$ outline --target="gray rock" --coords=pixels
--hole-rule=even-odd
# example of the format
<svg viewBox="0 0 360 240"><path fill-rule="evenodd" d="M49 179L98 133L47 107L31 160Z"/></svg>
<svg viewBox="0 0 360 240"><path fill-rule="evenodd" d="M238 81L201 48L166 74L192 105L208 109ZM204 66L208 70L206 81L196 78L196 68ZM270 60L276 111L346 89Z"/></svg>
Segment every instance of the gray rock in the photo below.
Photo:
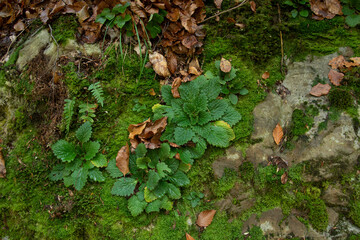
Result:
<svg viewBox="0 0 360 240"><path fill-rule="evenodd" d="M226 150L226 155L222 157L219 158L213 162L212 167L214 171L214 174L216 178L221 178L223 175L225 168L233 169L237 171L243 160L242 152L238 151L235 147L231 147Z"/></svg>
<svg viewBox="0 0 360 240"><path fill-rule="evenodd" d="M328 218L329 228L330 228L334 227L337 223L339 219L339 215L333 208L327 207L326 209L328 214Z"/></svg>
<svg viewBox="0 0 360 240"><path fill-rule="evenodd" d="M347 206L348 204L348 196L342 192L340 186L334 186L330 185L325 191L322 197L323 200L328 204L332 206Z"/></svg>

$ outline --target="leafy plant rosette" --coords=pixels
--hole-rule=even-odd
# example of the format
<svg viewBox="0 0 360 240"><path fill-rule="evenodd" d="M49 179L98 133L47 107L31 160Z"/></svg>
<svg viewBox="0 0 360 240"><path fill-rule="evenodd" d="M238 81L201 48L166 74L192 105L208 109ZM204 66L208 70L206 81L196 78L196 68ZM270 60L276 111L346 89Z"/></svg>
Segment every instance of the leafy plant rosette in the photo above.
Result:
<svg viewBox="0 0 360 240"><path fill-rule="evenodd" d="M50 180L56 181L63 180L66 187L73 185L76 190L81 190L85 185L88 178L96 182L102 182L106 180L99 168L107 166L107 161L105 156L99 152L100 147L100 143L96 141L90 141L92 133L92 127L89 121L82 124L76 132L77 144L72 143L62 139L51 146L53 152L56 157L62 161L62 163L55 166L49 176Z"/></svg>
<svg viewBox="0 0 360 240"><path fill-rule="evenodd" d="M131 196L128 201L128 208L133 216L141 214L144 210L148 213L161 211L159 209L171 210L173 206L173 201L181 198L181 194L180 187L187 185L190 182L185 173L190 169L190 166L175 158L177 152L167 143L162 143L161 147L157 149L147 149L143 143L140 143L135 150L135 153L129 155L129 169L131 174L123 175L116 165L115 159L109 162L107 170L112 178L119 178L115 183L111 191L113 195L125 197Z"/></svg>

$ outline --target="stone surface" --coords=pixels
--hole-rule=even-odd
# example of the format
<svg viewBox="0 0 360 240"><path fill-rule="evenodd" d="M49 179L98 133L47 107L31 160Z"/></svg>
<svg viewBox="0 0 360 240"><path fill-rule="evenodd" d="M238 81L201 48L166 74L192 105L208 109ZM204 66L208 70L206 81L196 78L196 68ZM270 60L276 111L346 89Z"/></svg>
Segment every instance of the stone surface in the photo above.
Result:
<svg viewBox="0 0 360 240"><path fill-rule="evenodd" d="M233 169L237 171L243 160L242 153L239 151L234 147L231 147L226 150L226 155L215 160L212 165L214 172L215 177L220 179L223 175L225 168Z"/></svg>
<svg viewBox="0 0 360 240"><path fill-rule="evenodd" d="M332 206L347 206L348 204L348 196L342 192L340 186L334 186L330 185L325 191L322 197L322 198L325 202L326 203Z"/></svg>
<svg viewBox="0 0 360 240"><path fill-rule="evenodd" d="M334 227L337 223L339 219L339 215L333 208L327 207L326 209L328 214L329 228L330 228Z"/></svg>

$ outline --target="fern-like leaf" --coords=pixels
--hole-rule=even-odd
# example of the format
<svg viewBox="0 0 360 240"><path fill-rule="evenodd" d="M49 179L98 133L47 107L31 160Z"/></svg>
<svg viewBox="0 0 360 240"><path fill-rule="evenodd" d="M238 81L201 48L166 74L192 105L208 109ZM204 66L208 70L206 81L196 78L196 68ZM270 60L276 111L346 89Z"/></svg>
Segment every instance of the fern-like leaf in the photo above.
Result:
<svg viewBox="0 0 360 240"><path fill-rule="evenodd" d="M92 94L100 105L103 107L104 98L103 95L103 90L100 84L100 82L96 82L96 83L91 84L88 89L92 92Z"/></svg>
<svg viewBox="0 0 360 240"><path fill-rule="evenodd" d="M75 97L74 99L65 99L64 111L63 112L64 117L66 126L66 132L69 132L71 122L73 114L74 114L75 101Z"/></svg>
<svg viewBox="0 0 360 240"><path fill-rule="evenodd" d="M81 120L85 121L84 122L88 121L92 123L94 122L93 118L95 118L95 110L97 106L97 104L94 104L84 103L79 105L79 113L81 114L80 119Z"/></svg>

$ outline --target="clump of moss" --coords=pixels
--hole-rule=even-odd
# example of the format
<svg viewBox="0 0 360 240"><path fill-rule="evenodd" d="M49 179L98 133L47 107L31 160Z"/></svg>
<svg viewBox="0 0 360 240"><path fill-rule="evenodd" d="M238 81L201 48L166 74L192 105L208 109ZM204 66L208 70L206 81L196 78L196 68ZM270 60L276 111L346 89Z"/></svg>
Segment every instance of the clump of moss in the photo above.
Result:
<svg viewBox="0 0 360 240"><path fill-rule="evenodd" d="M213 185L215 186L211 188L215 196L220 198L225 196L227 192L233 188L235 183L237 179L237 172L232 169L225 168L224 175Z"/></svg>
<svg viewBox="0 0 360 240"><path fill-rule="evenodd" d="M25 109L25 106L20 106L15 112L15 124L14 128L17 130L21 130L24 129L28 122L28 118L27 113Z"/></svg>
<svg viewBox="0 0 360 240"><path fill-rule="evenodd" d="M359 227L360 227L360 200L356 200L358 201L354 201L351 205L351 209L349 215L349 216L352 220L355 225Z"/></svg>
<svg viewBox="0 0 360 240"><path fill-rule="evenodd" d="M352 106L353 106L354 99L353 99L352 95L348 91L344 89L337 88L329 92L328 98L330 103L330 106L335 107L339 109L344 110Z"/></svg>
<svg viewBox="0 0 360 240"><path fill-rule="evenodd" d="M59 44L64 44L69 39L75 39L75 35L79 26L79 24L75 15L64 15L66 16L61 16L57 19L51 24L53 29L53 35L56 40Z"/></svg>
<svg viewBox="0 0 360 240"><path fill-rule="evenodd" d="M322 231L326 230L326 229L328 225L328 215L326 210L326 206L324 202L320 199L315 199L309 203L308 207L310 211L308 216L311 224L316 230Z"/></svg>
<svg viewBox="0 0 360 240"><path fill-rule="evenodd" d="M248 235L246 236L242 236L241 235L240 240L252 239L253 240L264 240L266 239L260 227L255 226L251 228Z"/></svg>
<svg viewBox="0 0 360 240"><path fill-rule="evenodd" d="M304 134L312 127L314 122L313 118L309 116L303 111L299 109L295 109L292 114L292 121L291 130L290 130L293 136L299 136Z"/></svg>

